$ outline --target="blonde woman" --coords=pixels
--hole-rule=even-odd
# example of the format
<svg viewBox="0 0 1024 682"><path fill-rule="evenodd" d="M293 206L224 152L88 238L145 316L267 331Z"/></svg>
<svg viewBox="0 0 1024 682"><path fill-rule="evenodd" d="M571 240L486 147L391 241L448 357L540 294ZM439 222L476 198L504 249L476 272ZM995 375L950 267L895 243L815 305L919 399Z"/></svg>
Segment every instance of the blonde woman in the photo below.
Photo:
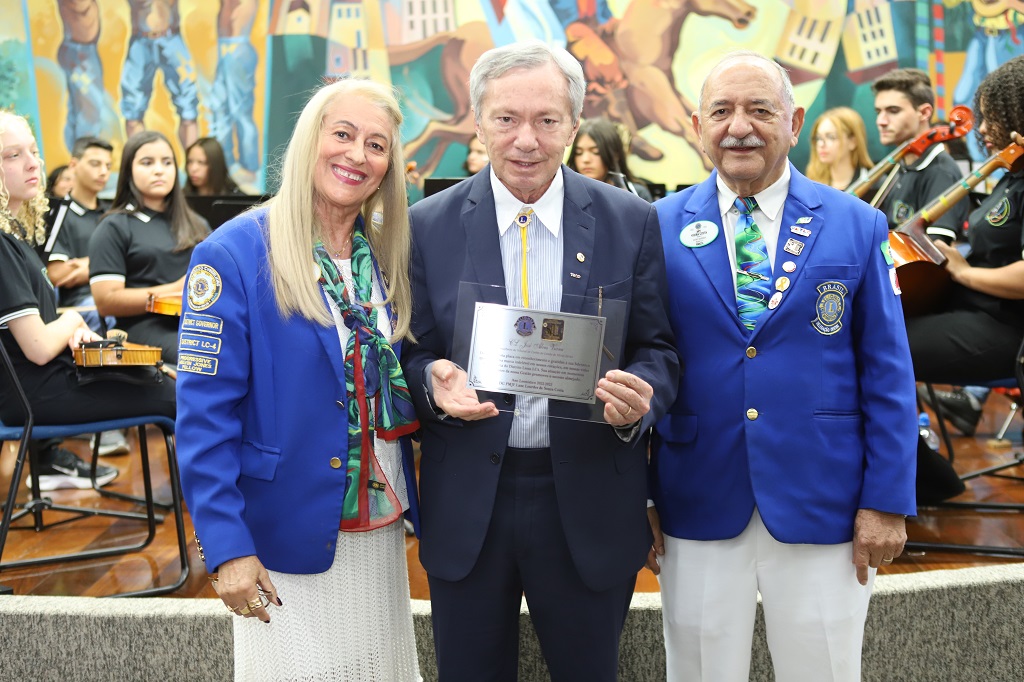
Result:
<svg viewBox="0 0 1024 682"><path fill-rule="evenodd" d="M413 461L405 437L418 427L398 360L402 339L408 339L411 305L407 272L410 240L398 104L391 89L369 81L344 79L317 90L301 113L285 153L279 194L267 203L228 222L195 248L187 278L178 356L178 444L183 486L206 563L220 597L235 617L235 675L238 680L325 679L406 681L419 679L411 615L402 516L405 511L417 522Z"/></svg>
<svg viewBox="0 0 1024 682"><path fill-rule="evenodd" d="M115 381L101 369L77 372L72 352L80 343L100 340L77 311L57 312L55 292L35 247L43 243L45 231L43 217L47 210L43 169L34 135L25 119L10 112L0 112L0 274L0 339L11 358L20 383L27 395L36 425L80 423L151 414L175 416L175 392L173 383L154 370L135 376L140 383ZM41 491L68 488L91 489L89 465L55 441L32 441L35 464L32 476L37 476ZM22 424L26 416L5 371L0 371L0 420L8 424ZM96 481L103 486L119 475L115 467L97 465Z"/></svg>
<svg viewBox="0 0 1024 682"><path fill-rule="evenodd" d="M809 179L843 190L862 178L873 165L867 150L866 128L863 120L857 112L848 107L836 107L823 112L812 126L810 138L812 145L812 151L806 173Z"/></svg>

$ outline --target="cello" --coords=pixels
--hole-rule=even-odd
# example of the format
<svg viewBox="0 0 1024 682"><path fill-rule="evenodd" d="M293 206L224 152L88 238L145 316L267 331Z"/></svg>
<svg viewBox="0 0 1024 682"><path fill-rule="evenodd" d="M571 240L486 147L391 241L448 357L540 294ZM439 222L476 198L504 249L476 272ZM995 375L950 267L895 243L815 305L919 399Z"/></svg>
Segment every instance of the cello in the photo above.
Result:
<svg viewBox="0 0 1024 682"><path fill-rule="evenodd" d="M950 123L933 127L901 145L869 171L867 177L853 184L846 192L863 199L883 175L889 174L882 186L871 201L870 205L877 207L885 196L895 179L898 163L909 154L920 156L932 145L961 137L973 128L974 120L970 108L959 104L950 111Z"/></svg>
<svg viewBox="0 0 1024 682"><path fill-rule="evenodd" d="M926 233L926 229L955 203L963 198L977 185L998 168L1016 172L1024 168L1024 147L1011 142L1007 147L990 156L979 168L951 187L889 234L890 248L902 291L901 298L906 318L933 312L947 296L951 281L948 271L944 267L947 258L940 252Z"/></svg>

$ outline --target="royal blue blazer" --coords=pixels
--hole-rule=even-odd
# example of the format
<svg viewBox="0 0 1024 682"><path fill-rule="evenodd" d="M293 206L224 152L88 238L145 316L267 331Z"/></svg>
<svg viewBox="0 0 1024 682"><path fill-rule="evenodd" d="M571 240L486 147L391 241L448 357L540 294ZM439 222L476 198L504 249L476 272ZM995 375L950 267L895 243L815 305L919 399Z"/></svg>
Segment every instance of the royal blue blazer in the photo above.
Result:
<svg viewBox="0 0 1024 682"><path fill-rule="evenodd" d="M191 260L180 328L176 434L183 492L210 571L236 557L256 555L267 569L291 573L325 572L333 563L346 485L348 439L344 364L337 328L320 326L298 316L282 317L277 307L267 261L266 208L260 208L227 222L196 247ZM410 517L418 524L414 465L408 439L403 439L403 461L410 501Z"/></svg>
<svg viewBox="0 0 1024 682"><path fill-rule="evenodd" d="M654 497L664 531L674 537L700 541L734 538L747 526L755 507L775 539L787 543L836 544L852 540L855 514L860 507L901 514L915 514L916 431L914 381L902 310L887 249L887 225L884 215L856 198L805 178L792 166L789 193L784 209L773 275L791 280L776 308L765 311L750 334L737 318L734 274L721 228L715 172L708 180L654 204L660 217L670 290L670 316L684 369L674 404L657 425L652 463ZM686 225L707 220L719 227L719 236L702 247L684 246L680 236ZM790 238L804 244L798 246L785 247Z"/></svg>

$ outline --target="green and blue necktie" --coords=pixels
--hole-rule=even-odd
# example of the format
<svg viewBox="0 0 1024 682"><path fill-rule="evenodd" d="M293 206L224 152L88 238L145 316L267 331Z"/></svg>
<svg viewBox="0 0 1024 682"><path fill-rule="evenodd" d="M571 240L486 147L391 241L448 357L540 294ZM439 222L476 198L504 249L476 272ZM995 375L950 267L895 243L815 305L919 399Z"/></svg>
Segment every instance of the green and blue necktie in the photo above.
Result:
<svg viewBox="0 0 1024 682"><path fill-rule="evenodd" d="M738 313L741 321L748 330L753 330L757 319L766 310L771 291L772 271L764 239L751 213L758 205L753 197L737 197L734 204L740 213L736 228L735 240L737 269L736 280Z"/></svg>

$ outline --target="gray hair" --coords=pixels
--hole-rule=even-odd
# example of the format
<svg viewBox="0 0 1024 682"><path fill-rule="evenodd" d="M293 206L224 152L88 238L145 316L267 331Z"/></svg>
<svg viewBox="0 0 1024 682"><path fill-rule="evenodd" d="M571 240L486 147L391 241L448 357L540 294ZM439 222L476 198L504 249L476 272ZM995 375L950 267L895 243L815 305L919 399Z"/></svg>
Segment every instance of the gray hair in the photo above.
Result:
<svg viewBox="0 0 1024 682"><path fill-rule="evenodd" d="M795 110L796 104L792 83L787 69L771 58L757 52L749 50L738 50L726 54L709 72L701 86L698 96L697 105L698 112L702 110L702 101L708 80L727 62L735 60L748 59L760 60L774 67L779 74L782 83L785 100L791 111Z"/></svg>
<svg viewBox="0 0 1024 682"><path fill-rule="evenodd" d="M476 122L480 122L482 103L486 88L489 82L502 76L512 69L521 68L529 69L542 67L553 62L566 78L572 121L575 126L581 116L586 88L586 82L581 65L571 54L564 49L550 46L538 40L528 40L490 49L482 54L473 66L470 76L470 98Z"/></svg>

